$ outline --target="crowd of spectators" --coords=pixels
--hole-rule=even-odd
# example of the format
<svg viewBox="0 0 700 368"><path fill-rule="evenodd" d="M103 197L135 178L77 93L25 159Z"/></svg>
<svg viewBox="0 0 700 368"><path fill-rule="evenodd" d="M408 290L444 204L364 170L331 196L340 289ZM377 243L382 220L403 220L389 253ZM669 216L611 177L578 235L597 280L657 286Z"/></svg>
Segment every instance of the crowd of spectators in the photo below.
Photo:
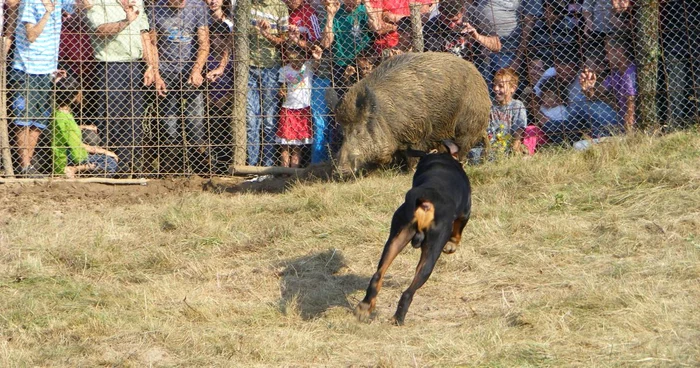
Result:
<svg viewBox="0 0 700 368"><path fill-rule="evenodd" d="M533 154L542 143L567 143L581 148L586 138L600 139L635 129L637 117L637 62L634 48L638 6L630 0L251 0L247 112L247 165L296 167L328 161L342 137L333 119L331 102L343 97L343 92L388 57L410 51L448 52L473 62L484 77L494 97L491 120L482 144L470 152L473 163L502 154ZM2 8L3 50L7 68L8 111L18 174L31 177L52 173L73 176L83 171L122 176L150 172L145 163L157 159L156 173L225 173L233 156L230 120L233 97L234 36L233 0L4 0ZM659 112L669 126L680 128L697 121L700 92L700 28L700 3L690 0L661 0L660 6ZM414 50L410 3L419 8L425 50ZM49 164L36 158L43 139L52 151ZM97 136L94 142L85 143L87 136Z"/></svg>

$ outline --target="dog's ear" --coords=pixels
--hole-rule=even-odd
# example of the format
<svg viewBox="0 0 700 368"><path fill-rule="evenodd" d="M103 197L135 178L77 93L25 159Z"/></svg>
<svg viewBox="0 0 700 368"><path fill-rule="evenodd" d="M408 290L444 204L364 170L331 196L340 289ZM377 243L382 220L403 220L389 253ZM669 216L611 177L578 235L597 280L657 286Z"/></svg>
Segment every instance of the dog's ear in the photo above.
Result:
<svg viewBox="0 0 700 368"><path fill-rule="evenodd" d="M450 140L446 139L442 141L443 145L447 148L447 150L453 157L457 157L457 155L459 151L459 147L453 142Z"/></svg>
<svg viewBox="0 0 700 368"><path fill-rule="evenodd" d="M426 152L409 148L409 149L406 150L406 155L409 157L422 157L426 156Z"/></svg>

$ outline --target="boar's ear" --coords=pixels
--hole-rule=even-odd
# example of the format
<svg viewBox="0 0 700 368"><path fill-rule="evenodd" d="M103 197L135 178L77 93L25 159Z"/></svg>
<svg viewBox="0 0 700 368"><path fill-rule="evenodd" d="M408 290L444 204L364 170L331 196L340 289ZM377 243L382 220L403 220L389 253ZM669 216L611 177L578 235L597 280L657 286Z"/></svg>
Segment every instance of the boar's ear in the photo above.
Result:
<svg viewBox="0 0 700 368"><path fill-rule="evenodd" d="M450 140L446 139L442 141L443 145L447 148L448 152L454 157L457 157L457 153L459 152L459 147L453 142Z"/></svg>
<svg viewBox="0 0 700 368"><path fill-rule="evenodd" d="M340 103L341 102L335 89L330 87L327 87L325 93L325 99L327 104L331 111L335 114L336 110Z"/></svg>
<svg viewBox="0 0 700 368"><path fill-rule="evenodd" d="M363 93L358 93L356 100L356 111L360 114L364 115L368 115L374 111L376 107L376 97L369 85L365 85Z"/></svg>

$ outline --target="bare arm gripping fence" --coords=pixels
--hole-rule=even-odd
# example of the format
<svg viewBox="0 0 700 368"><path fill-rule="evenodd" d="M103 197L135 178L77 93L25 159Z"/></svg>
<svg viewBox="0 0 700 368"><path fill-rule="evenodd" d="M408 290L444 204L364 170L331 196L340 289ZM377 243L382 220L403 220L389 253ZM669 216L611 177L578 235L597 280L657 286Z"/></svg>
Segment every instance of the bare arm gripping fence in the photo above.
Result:
<svg viewBox="0 0 700 368"><path fill-rule="evenodd" d="M3 4L3 66L0 75L0 176L5 179L70 178L138 179L182 175L248 175L263 180L271 175L299 173L307 167L336 161L345 137L358 127L344 117L340 125L334 111L348 89L396 54L430 51L450 53L473 63L487 84L492 102L489 124L474 147L464 147L472 164L513 155L535 154L541 147L555 144L582 150L597 142L635 131L666 132L697 126L700 116L700 2L688 0L471 0L372 0L350 1L326 0L167 0L9 1ZM417 79L393 80L386 78L399 87L392 110L409 111L410 98L426 86L414 84ZM426 66L419 74L441 66Z"/></svg>

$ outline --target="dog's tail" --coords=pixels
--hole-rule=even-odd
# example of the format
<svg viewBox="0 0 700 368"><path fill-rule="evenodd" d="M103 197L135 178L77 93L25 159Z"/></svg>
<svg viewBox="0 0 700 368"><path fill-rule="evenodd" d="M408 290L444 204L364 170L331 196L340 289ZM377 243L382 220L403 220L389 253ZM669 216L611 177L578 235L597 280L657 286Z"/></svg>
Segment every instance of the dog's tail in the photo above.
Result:
<svg viewBox="0 0 700 368"><path fill-rule="evenodd" d="M430 229L434 224L436 211L434 199L440 196L436 190L429 188L415 187L407 192L405 199L405 219L411 219L410 225L415 229L415 234L411 241L413 247L418 248L424 243L426 235L426 231Z"/></svg>
<svg viewBox="0 0 700 368"><path fill-rule="evenodd" d="M435 208L433 203L426 199L420 198L416 200L416 207L414 213L413 221L416 227L416 232L411 241L413 247L417 248L421 246L425 239L425 231L431 227L434 221L435 213Z"/></svg>

